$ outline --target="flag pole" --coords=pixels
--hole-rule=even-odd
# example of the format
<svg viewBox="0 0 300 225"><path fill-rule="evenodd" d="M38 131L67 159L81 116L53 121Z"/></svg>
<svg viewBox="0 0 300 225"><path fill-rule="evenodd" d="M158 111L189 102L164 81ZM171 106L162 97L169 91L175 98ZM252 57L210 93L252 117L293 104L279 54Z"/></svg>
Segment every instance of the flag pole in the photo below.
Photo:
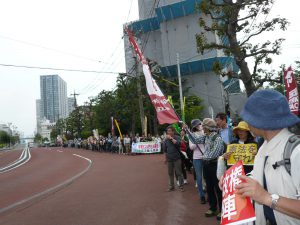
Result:
<svg viewBox="0 0 300 225"><path fill-rule="evenodd" d="M178 78L179 86L180 102L181 114L183 118L184 112L184 106L183 99L182 86L181 77L180 62L179 53L176 54L177 62L177 68Z"/></svg>
<svg viewBox="0 0 300 225"><path fill-rule="evenodd" d="M285 80L284 82L285 76L285 70L283 67L282 78L283 92L284 95L286 95Z"/></svg>

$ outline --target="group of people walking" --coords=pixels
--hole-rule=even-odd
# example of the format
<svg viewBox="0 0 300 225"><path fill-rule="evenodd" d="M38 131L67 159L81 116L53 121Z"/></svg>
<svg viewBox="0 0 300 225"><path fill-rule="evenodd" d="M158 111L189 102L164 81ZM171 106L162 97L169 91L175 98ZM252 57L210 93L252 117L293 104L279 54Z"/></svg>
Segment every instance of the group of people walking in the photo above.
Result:
<svg viewBox="0 0 300 225"><path fill-rule="evenodd" d="M219 156L227 162L233 152L226 152L227 146L231 144L255 144L259 150L252 153L255 158L254 165L244 166L245 172L251 177L241 176L244 182L236 186L237 192L255 201L255 207L257 218L257 224L300 224L300 203L299 199L300 189L300 175L299 171L300 147L294 146L294 152L288 160L282 158L285 145L293 134L287 129L300 122L299 118L290 112L288 103L285 97L277 91L261 90L255 93L249 98L241 115L243 120L234 126L227 123L229 117L224 113L218 113L214 119L206 118L202 121L198 119L192 120L190 128L185 123L182 127L181 137L177 135L172 125L167 128L167 134L163 144L163 148L166 154L166 161L168 165L169 185L168 191L175 191L174 174L178 179L178 186L180 191L184 191L184 170L190 167L194 173L199 196L199 200L202 205L208 203L208 209L205 213L205 217L215 217L220 220L222 216L222 178L217 179L218 161ZM290 163L290 173L286 172L286 162ZM185 155L193 166L188 166ZM186 146L185 151L182 145Z"/></svg>

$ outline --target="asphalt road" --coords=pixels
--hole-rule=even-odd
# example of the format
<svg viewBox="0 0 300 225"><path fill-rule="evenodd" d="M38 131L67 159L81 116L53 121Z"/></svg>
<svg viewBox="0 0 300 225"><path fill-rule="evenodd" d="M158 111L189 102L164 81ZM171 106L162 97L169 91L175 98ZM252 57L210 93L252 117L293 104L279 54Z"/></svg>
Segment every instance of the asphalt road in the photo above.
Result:
<svg viewBox="0 0 300 225"><path fill-rule="evenodd" d="M0 168L3 167L4 167L13 162L19 158L22 152L21 150L23 149L17 149L15 150L8 150L0 151Z"/></svg>
<svg viewBox="0 0 300 225"><path fill-rule="evenodd" d="M31 151L32 157L29 162L16 169L0 175L0 225L6 225L203 225L220 224L215 218L204 218L204 212L208 209L208 205L201 205L198 201L198 195L190 174L189 177L190 184L186 185L185 192L166 192L168 185L166 166L162 155L128 156L94 152L84 150L51 148L53 149L35 149ZM48 189L64 182L88 169L87 172L72 182L64 185L43 195L38 195ZM38 197L3 212L1 210L13 206L34 195ZM78 156L85 157L93 161L90 168L87 160Z"/></svg>

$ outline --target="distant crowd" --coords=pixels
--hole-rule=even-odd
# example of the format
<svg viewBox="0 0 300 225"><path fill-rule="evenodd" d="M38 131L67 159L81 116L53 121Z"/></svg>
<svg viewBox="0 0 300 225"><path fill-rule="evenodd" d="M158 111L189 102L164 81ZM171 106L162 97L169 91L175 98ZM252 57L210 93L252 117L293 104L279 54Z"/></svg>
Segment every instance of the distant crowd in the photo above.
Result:
<svg viewBox="0 0 300 225"><path fill-rule="evenodd" d="M123 138L122 140L120 136L113 136L110 134L107 135L107 137L101 135L97 138L93 136L92 136L87 139L76 139L72 140L67 143L64 144L64 147L69 147L80 148L88 150L96 151L101 152L107 152L121 154L131 154L131 148L133 143L148 142L156 142L160 144L161 145L164 138L164 136L162 136L156 135L156 136L149 134L147 136L143 135L141 136L137 133L136 135L130 136L127 133Z"/></svg>

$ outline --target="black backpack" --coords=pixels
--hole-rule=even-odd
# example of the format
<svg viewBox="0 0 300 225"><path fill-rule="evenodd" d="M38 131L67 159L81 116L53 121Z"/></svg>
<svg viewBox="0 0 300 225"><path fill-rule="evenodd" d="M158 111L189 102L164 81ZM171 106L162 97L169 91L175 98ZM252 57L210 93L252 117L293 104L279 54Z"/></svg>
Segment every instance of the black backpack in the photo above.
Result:
<svg viewBox="0 0 300 225"><path fill-rule="evenodd" d="M280 166L284 166L287 172L291 175L291 161L290 159L294 149L300 144L300 135L295 134L289 138L286 144L284 149L283 158L281 161L277 161L276 163L272 165L274 169L275 169Z"/></svg>

